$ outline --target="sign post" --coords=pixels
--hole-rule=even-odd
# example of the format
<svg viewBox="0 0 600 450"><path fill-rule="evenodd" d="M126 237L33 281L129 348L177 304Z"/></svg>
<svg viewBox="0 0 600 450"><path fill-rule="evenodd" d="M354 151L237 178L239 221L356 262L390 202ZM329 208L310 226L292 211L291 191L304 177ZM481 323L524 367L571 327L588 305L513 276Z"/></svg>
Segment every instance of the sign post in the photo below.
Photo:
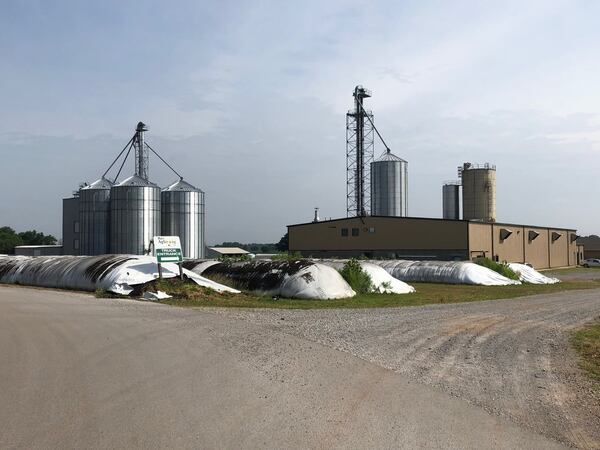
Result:
<svg viewBox="0 0 600 450"><path fill-rule="evenodd" d="M155 236L153 239L154 249L155 255L157 259L159 275L159 278L162 278L162 270L161 263L168 262L178 263L179 267L180 278L183 280L183 273L182 266L183 258L181 248L180 240L179 236Z"/></svg>

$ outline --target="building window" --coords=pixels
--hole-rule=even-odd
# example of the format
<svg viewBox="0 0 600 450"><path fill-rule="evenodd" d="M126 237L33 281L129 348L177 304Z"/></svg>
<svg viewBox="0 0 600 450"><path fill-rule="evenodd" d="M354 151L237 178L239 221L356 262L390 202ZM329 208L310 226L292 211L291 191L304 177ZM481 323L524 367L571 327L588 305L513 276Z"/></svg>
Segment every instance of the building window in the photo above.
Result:
<svg viewBox="0 0 600 450"><path fill-rule="evenodd" d="M73 230L75 233L79 233L80 231L80 225L79 221L74 221L73 224Z"/></svg>
<svg viewBox="0 0 600 450"><path fill-rule="evenodd" d="M342 228L341 231L341 236L343 237L347 237L348 235L348 228Z"/></svg>
<svg viewBox="0 0 600 450"><path fill-rule="evenodd" d="M375 233L375 229L374 227L370 227L368 230L368 232L372 234L373 233Z"/></svg>
<svg viewBox="0 0 600 450"><path fill-rule="evenodd" d="M359 235L359 228L352 228L352 236L355 237Z"/></svg>
<svg viewBox="0 0 600 450"><path fill-rule="evenodd" d="M74 249L79 249L79 245L80 243L79 239L74 239L73 244Z"/></svg>

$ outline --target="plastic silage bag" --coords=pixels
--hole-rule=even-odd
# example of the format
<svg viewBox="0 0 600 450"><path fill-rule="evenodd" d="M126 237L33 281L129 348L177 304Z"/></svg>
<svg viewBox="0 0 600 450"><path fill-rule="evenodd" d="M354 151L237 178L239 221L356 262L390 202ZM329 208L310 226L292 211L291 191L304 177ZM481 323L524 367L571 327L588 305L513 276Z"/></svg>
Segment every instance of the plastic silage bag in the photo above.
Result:
<svg viewBox="0 0 600 450"><path fill-rule="evenodd" d="M373 260L371 262L383 268L391 275L400 280L410 282L445 283L449 284L494 285L509 285L520 284L520 281L511 280L487 268L471 262L465 261L420 261L398 260Z"/></svg>
<svg viewBox="0 0 600 450"><path fill-rule="evenodd" d="M556 278L548 277L537 271L533 268L521 263L508 263L509 267L515 272L519 275L520 281L533 284L555 284L560 282L560 280Z"/></svg>
<svg viewBox="0 0 600 450"><path fill-rule="evenodd" d="M101 255L99 256L56 256L34 257L14 256L0 257L0 283L20 284L33 286L93 291L97 289L104 289L115 293L127 295L134 290L133 286L144 284L158 278L158 269L155 258L148 256L126 255ZM219 291L235 292L239 291L204 278L193 272L183 269L183 273L199 285ZM161 265L163 278L171 278L179 276L179 267L173 263L166 263Z"/></svg>
<svg viewBox="0 0 600 450"><path fill-rule="evenodd" d="M248 262L219 262L214 264L202 263L192 269L194 272L211 276L215 276L240 289L247 290L260 295L279 296L288 298L315 299L325 300L352 297L357 295L341 276L334 268L306 260L282 261L259 260Z"/></svg>
<svg viewBox="0 0 600 450"><path fill-rule="evenodd" d="M370 277L376 292L381 293L386 293L403 294L415 292L415 288L389 274L386 270L379 266L370 262L362 261L358 261L361 267ZM319 260L318 263L327 265L332 267L339 271L342 270L347 260Z"/></svg>

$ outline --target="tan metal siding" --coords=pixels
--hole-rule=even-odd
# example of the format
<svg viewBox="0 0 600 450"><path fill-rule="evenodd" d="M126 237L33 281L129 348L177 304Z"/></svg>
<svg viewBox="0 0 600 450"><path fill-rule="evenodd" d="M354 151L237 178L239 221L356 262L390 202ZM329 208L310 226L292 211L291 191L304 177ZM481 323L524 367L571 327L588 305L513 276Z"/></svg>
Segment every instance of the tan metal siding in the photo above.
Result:
<svg viewBox="0 0 600 450"><path fill-rule="evenodd" d="M434 250L468 249L466 222L403 218L366 217L362 219L358 218L352 218L336 221L298 225L289 227L289 247L291 251L318 250L392 250L396 249L413 250L429 249ZM348 228L348 236L344 238L341 234L342 228ZM352 228L358 228L360 236L352 236ZM374 232L368 232L372 228Z"/></svg>
<svg viewBox="0 0 600 450"><path fill-rule="evenodd" d="M494 252L500 262L524 262L523 233L523 227L518 226L500 225L493 225L493 232ZM508 230L512 232L505 240L501 239L502 230Z"/></svg>
<svg viewBox="0 0 600 450"><path fill-rule="evenodd" d="M470 252L469 254L471 259L481 256L492 258L492 241L491 226L487 224L469 223L469 248Z"/></svg>
<svg viewBox="0 0 600 450"><path fill-rule="evenodd" d="M548 240L550 252L550 267L563 267L568 266L568 249L569 247L567 242L568 238L568 234L565 230L561 230L549 229L549 240ZM562 235L556 241L552 242L552 235L553 231Z"/></svg>
<svg viewBox="0 0 600 450"><path fill-rule="evenodd" d="M549 268L549 264L548 229L542 228L525 227L524 231L525 249L525 261L533 265L537 269ZM528 239L529 231L533 231L539 233L538 237L531 241Z"/></svg>

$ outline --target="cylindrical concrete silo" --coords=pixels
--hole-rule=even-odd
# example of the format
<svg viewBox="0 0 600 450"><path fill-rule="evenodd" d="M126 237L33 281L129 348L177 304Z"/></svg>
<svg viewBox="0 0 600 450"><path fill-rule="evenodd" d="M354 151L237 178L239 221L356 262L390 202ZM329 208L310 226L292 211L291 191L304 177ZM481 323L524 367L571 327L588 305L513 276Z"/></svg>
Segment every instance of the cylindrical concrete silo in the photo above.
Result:
<svg viewBox="0 0 600 450"><path fill-rule="evenodd" d="M407 216L407 161L404 160L394 155L388 150L384 155L371 164L371 215L378 216L394 216L403 217Z"/></svg>
<svg viewBox="0 0 600 450"><path fill-rule="evenodd" d="M205 247L204 238L205 234L204 211L204 192L183 180L179 180L162 190L161 195L161 231L163 236L179 236L184 257L196 259L205 257Z"/></svg>
<svg viewBox="0 0 600 450"><path fill-rule="evenodd" d="M442 191L443 203L443 219L458 220L460 217L460 182L448 182L443 185Z"/></svg>
<svg viewBox="0 0 600 450"><path fill-rule="evenodd" d="M111 221L110 252L115 253L140 255L145 253L153 236L161 234L160 225L160 187L144 179L136 174L111 187Z"/></svg>
<svg viewBox="0 0 600 450"><path fill-rule="evenodd" d="M474 165L470 163L464 163L461 172L462 183L463 217L464 220L474 220L488 222L496 222L496 167L487 163L483 165Z"/></svg>
<svg viewBox="0 0 600 450"><path fill-rule="evenodd" d="M113 185L109 180L102 178L89 185L82 187L79 191L79 210L80 232L80 255L99 255L109 253L110 249L109 241L110 231L110 191Z"/></svg>

